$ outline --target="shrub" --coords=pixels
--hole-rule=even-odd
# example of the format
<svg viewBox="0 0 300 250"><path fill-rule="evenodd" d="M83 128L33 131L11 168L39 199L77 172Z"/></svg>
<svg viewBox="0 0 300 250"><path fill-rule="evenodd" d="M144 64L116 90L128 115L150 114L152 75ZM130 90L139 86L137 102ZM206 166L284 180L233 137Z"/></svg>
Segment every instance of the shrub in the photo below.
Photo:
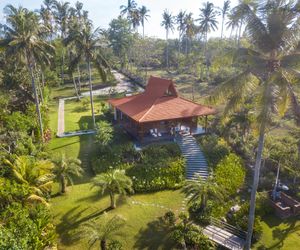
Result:
<svg viewBox="0 0 300 250"><path fill-rule="evenodd" d="M210 167L214 168L219 162L223 158L230 153L230 148L224 140L215 135L206 135L208 136L203 136L198 139L198 141L205 155L207 160Z"/></svg>
<svg viewBox="0 0 300 250"><path fill-rule="evenodd" d="M228 155L225 158L219 162L215 170L215 179L218 185L222 187L222 188L228 195L232 195L236 193L238 189L239 188L243 185L245 177L245 170L243 166L241 158L236 155L237 154L232 153Z"/></svg>
<svg viewBox="0 0 300 250"><path fill-rule="evenodd" d="M113 138L113 133L114 131L112 125L108 122L104 121L100 121L96 123L97 127L96 140L101 146L104 146L109 145Z"/></svg>

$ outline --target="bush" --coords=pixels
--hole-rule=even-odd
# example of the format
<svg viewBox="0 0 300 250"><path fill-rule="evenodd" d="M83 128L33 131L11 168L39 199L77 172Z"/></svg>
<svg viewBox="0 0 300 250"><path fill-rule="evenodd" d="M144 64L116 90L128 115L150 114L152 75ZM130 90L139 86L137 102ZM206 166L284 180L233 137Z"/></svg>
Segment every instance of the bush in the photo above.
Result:
<svg viewBox="0 0 300 250"><path fill-rule="evenodd" d="M215 170L215 179L218 185L230 196L236 193L239 188L243 185L245 177L245 170L242 163L242 159L232 152L231 154L227 155L224 159L219 162Z"/></svg>
<svg viewBox="0 0 300 250"><path fill-rule="evenodd" d="M180 151L177 145L166 145L162 146L152 146L148 147L142 151L140 159L133 165L133 167L127 170L127 174L132 178L134 190L137 192L143 192L156 191L166 189L171 189L178 188L182 186L185 178L185 163L183 159L180 155Z"/></svg>
<svg viewBox="0 0 300 250"><path fill-rule="evenodd" d="M219 162L223 158L230 153L230 148L224 140L215 135L206 135L208 136L203 136L198 139L198 141L205 155L207 160L210 167L214 168Z"/></svg>
<svg viewBox="0 0 300 250"><path fill-rule="evenodd" d="M109 144L110 144L111 140L112 142L113 137L113 133L114 131L112 126L109 122L103 121L98 121L96 125L97 127L96 140L101 146L105 146Z"/></svg>

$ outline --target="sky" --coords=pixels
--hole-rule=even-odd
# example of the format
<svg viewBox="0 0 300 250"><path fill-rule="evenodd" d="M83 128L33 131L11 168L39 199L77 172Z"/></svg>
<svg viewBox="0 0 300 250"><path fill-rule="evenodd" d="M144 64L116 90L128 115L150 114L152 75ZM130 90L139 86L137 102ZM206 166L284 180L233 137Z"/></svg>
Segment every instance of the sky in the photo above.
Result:
<svg viewBox="0 0 300 250"><path fill-rule="evenodd" d="M193 17L197 19L200 13L199 9L207 0L136 0L138 6L145 5L150 11L148 20L145 24L145 35L153 37L165 38L165 31L161 25L163 10L168 9L174 16L181 10L185 10L193 13ZM89 16L93 21L95 27L108 28L110 22L113 18L117 18L120 12L120 5L127 5L127 0L80 0L84 5L85 10L89 11ZM11 4L15 6L22 6L32 10L39 9L42 4L42 0L0 0L0 22L3 22L4 18L3 8L8 4ZM224 0L210 0L216 6L222 7ZM178 37L178 31L176 30L168 37L173 38ZM211 33L210 36L220 36L220 29L218 31ZM231 7L233 7L237 4L238 0L231 0ZM73 5L77 0L67 0ZM230 32L228 31L224 34L228 36ZM221 18L219 18L219 23L221 23ZM138 31L142 32L141 27Z"/></svg>

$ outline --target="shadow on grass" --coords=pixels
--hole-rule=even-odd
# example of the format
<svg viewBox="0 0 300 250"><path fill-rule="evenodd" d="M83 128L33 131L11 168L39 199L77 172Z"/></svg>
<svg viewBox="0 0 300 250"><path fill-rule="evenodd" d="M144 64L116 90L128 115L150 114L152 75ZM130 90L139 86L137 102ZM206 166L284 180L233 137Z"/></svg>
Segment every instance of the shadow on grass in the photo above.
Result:
<svg viewBox="0 0 300 250"><path fill-rule="evenodd" d="M272 234L274 239L277 239L278 241L267 249L281 249L283 246L284 242L289 235L298 231L300 231L300 224L296 225L299 219L299 215L298 217L291 218L286 221L289 226L288 227L288 228L283 229L277 228L273 230Z"/></svg>
<svg viewBox="0 0 300 250"><path fill-rule="evenodd" d="M95 212L83 217L81 216L85 213L86 213L89 208L89 207L79 210L81 206L76 206L70 210L61 217L61 222L57 225L56 230L57 232L60 236L60 241L65 245L70 245L75 243L73 242L80 240L80 237L78 237L79 232L76 229L82 224L89 221L90 220L95 219L99 217L106 212L108 212L112 209L109 207L100 211Z"/></svg>
<svg viewBox="0 0 300 250"><path fill-rule="evenodd" d="M160 218L147 224L147 227L140 230L137 236L135 237L136 241L134 247L134 249L146 249L150 250L163 249L173 249L175 243L171 240L170 235L170 229L169 225L165 223L162 217L160 217ZM144 247L147 246L147 248Z"/></svg>

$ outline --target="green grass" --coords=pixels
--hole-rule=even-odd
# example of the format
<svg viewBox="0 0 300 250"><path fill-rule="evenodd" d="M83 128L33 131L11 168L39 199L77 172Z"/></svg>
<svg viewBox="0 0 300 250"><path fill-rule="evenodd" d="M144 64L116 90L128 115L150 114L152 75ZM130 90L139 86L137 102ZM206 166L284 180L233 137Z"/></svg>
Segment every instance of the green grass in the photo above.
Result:
<svg viewBox="0 0 300 250"><path fill-rule="evenodd" d="M157 249L163 246L170 250L170 243L166 239L166 230L158 222L158 218L164 215L170 209L179 211L183 195L178 191L163 191L157 193L133 195L127 198L119 197L118 202L118 207L107 212L108 216L112 216L116 214L122 215L126 220L126 227L121 230L125 237L121 239L124 249L143 249L147 248ZM78 240L74 240L73 235L75 231L79 229L87 221L100 219L109 206L110 202L108 197L101 197L98 191L91 188L90 183L78 185L70 187L67 195L56 197L52 199L51 208L59 237L59 249L87 249L87 239Z"/></svg>
<svg viewBox="0 0 300 250"><path fill-rule="evenodd" d="M261 240L253 247L256 249L263 249L262 246L264 246L264 249L274 249L291 250L295 250L299 249L300 237L300 216L283 220L278 218L273 215L264 218L262 224L263 230L263 234Z"/></svg>

